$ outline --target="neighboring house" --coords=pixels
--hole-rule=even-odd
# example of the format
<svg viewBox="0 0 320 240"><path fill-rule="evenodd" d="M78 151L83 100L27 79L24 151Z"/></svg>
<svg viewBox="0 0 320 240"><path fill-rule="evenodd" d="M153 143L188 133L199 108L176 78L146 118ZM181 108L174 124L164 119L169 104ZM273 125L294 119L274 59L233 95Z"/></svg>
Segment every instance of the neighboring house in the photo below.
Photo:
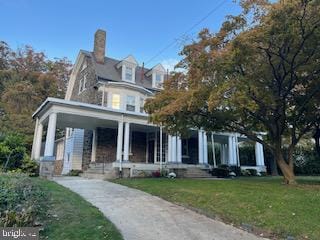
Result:
<svg viewBox="0 0 320 240"><path fill-rule="evenodd" d="M32 159L41 159L41 175L50 175L57 164L55 149L55 136L56 128L66 129L66 135L64 139L64 151L62 155L60 148L59 156L63 155L63 165L62 173L66 174L71 170L84 170L89 175L103 172L110 177L124 176L129 177L143 175L164 168L174 171L182 176L198 176L209 168L208 161L214 165L221 164L240 165L238 143L249 140L236 133L209 133L202 130L190 130L190 138L182 139L178 136L169 135L158 126L149 123L148 116L144 111L144 103L146 99L153 96L156 92L161 91L163 82L167 79L166 71L160 63L149 70L140 66L132 54L122 60L111 59L106 53L106 31L98 30L95 35L93 52L80 50L69 81L65 99L48 98L36 111L33 115L36 123L32 155ZM255 143L256 168L260 171L265 171L262 144ZM43 156L41 156L41 142L44 126L48 126ZM214 146L219 146L219 154L215 153Z"/></svg>

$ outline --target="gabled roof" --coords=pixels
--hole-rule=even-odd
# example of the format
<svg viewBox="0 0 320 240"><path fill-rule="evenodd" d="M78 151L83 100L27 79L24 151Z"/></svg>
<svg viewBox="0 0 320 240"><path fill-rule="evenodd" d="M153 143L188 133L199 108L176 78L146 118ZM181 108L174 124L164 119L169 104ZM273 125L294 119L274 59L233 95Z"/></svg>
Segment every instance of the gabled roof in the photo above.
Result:
<svg viewBox="0 0 320 240"><path fill-rule="evenodd" d="M84 54L84 55L93 59L93 66L95 70L97 76L99 80L102 80L118 82L123 82L121 75L121 70L116 66L121 62L121 60L117 60L112 58L106 57L105 58L104 64L98 63L96 62L92 52L89 52L84 50L80 50L80 54ZM140 66L138 66L134 69L136 69L135 76L135 84L139 86L141 86L147 89L155 91L157 91L160 89L153 88L152 85L152 77L147 75L146 73L150 71L152 69L143 68ZM122 60L127 61L134 63L134 62L138 64L134 57L130 54L129 56ZM161 68L164 70L163 66L158 64L154 67Z"/></svg>

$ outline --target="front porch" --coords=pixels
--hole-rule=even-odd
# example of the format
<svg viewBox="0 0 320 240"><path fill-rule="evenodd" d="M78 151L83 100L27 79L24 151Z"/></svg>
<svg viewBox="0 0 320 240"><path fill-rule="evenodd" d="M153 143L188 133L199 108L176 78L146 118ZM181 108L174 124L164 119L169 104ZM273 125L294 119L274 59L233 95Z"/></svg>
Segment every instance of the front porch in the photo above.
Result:
<svg viewBox="0 0 320 240"><path fill-rule="evenodd" d="M143 113L134 113L127 111L120 111L96 105L58 99L48 98L39 108L33 116L36 120L35 132L31 157L36 160L40 160L40 166L41 175L51 177L53 173L53 169L56 162L55 142L57 129L66 130L63 165L62 173L66 173L72 169L86 170L91 166L103 164L105 170L112 169L112 177L137 177L144 173L148 173L164 169L177 172L179 176L184 176L186 171L191 168L208 170L211 164L214 168L220 164L240 166L239 143L248 140L236 133L209 133L202 130L190 130L189 136L184 138L166 133L163 129L148 122L148 115ZM256 166L250 166L257 168L258 171L265 171L262 145L255 142L255 152ZM44 129L46 129L45 143L42 157L40 155ZM74 148L67 147L72 143ZM219 146L219 151L215 150Z"/></svg>

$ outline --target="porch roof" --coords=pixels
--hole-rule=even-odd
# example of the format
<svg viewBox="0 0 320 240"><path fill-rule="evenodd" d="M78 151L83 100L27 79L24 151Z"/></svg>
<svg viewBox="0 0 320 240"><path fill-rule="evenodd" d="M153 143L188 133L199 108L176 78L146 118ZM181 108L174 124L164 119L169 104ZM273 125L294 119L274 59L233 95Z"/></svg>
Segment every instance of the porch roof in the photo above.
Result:
<svg viewBox="0 0 320 240"><path fill-rule="evenodd" d="M148 122L148 115L144 113L131 112L127 111L111 109L106 107L85 103L61 99L53 98L47 98L34 113L32 116L34 118L38 118L40 122L46 124L48 119L48 116L52 113L58 113L57 125L62 128L67 127L90 129L97 127L117 127L116 123L119 121L127 121L132 123L150 126L155 126Z"/></svg>
<svg viewBox="0 0 320 240"><path fill-rule="evenodd" d="M106 107L97 105L74 101L61 99L57 98L48 97L38 108L33 114L32 117L34 118L38 116L41 116L44 111L49 107L53 105L56 105L65 106L77 108L88 109L106 112L122 114L134 116L144 117L147 118L149 114L143 113L134 112L119 110L113 109Z"/></svg>

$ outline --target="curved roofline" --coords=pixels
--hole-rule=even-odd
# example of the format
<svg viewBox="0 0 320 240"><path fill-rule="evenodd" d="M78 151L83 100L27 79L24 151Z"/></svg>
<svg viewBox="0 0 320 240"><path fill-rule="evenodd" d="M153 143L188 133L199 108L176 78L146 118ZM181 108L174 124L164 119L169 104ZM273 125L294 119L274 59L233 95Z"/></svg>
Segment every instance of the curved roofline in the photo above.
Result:
<svg viewBox="0 0 320 240"><path fill-rule="evenodd" d="M148 93L148 94L153 95L155 94L151 91L139 85L132 84L127 82L117 82L105 80L103 80L108 82L105 83L100 81L100 82L97 83L100 84L98 83L102 84L102 85L104 84L112 86L112 85L115 86L123 86L128 87L134 89L141 90Z"/></svg>

